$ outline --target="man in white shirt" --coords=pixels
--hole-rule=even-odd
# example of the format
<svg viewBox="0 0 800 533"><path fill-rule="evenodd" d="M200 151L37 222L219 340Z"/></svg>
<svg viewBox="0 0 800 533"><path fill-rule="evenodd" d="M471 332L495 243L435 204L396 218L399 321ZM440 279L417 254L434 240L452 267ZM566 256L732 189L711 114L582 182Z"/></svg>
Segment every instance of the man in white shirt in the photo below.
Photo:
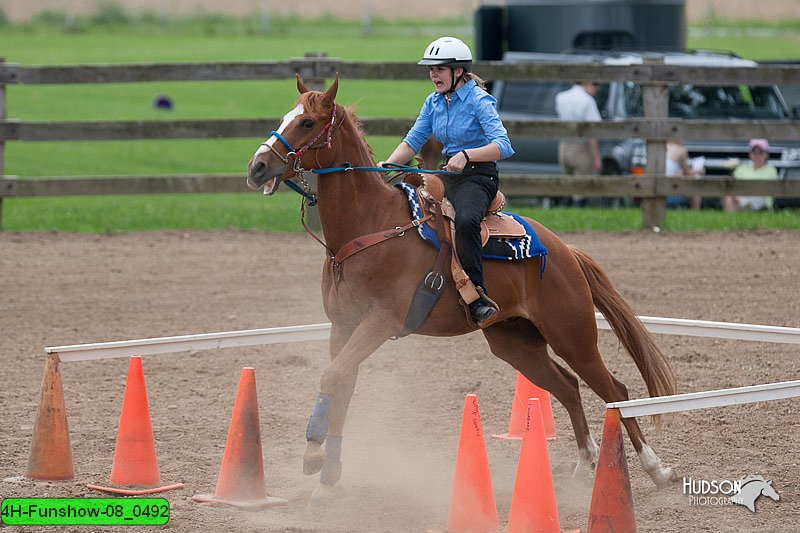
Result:
<svg viewBox="0 0 800 533"><path fill-rule="evenodd" d="M556 94L556 110L560 119L574 121L602 121L601 116L594 98L597 92L599 84L591 82L576 83L569 89ZM561 141L559 145L558 158L566 174L598 174L602 168L598 141L594 139L570 139Z"/></svg>

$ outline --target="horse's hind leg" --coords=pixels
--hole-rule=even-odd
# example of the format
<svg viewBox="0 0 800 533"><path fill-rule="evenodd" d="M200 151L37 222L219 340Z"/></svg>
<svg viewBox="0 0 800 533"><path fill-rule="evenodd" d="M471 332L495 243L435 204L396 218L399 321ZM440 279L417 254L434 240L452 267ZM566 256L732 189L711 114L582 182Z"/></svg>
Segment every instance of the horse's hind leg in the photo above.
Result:
<svg viewBox="0 0 800 533"><path fill-rule="evenodd" d="M597 347L596 323L592 313L591 321L582 326L577 325L577 313L571 317L575 325L568 331L557 328L558 332L547 337L551 347L586 383L606 403L624 401L628 400L628 391L624 384L614 378L605 366ZM664 486L673 478L672 468L663 466L651 447L647 444L638 422L633 418L623 420L631 442L639 457L643 468L658 486ZM574 334L577 332L595 332L592 334Z"/></svg>
<svg viewBox="0 0 800 533"><path fill-rule="evenodd" d="M577 378L552 359L547 352L547 345L536 327L526 320L520 319L515 321L499 323L484 331L493 353L510 364L531 382L548 391L567 409L575 434L579 452L579 459L573 475L576 480L585 480L591 475L592 467L598 453L598 447L590 432L581 401Z"/></svg>
<svg viewBox="0 0 800 533"><path fill-rule="evenodd" d="M643 468L648 474L657 486L661 487L667 485L674 477L674 473L672 467L664 467L658 457L653 450L647 443L636 418L623 418L622 423L624 424L634 446ZM611 376L617 387L623 394L623 400L613 400L616 401L624 401L629 399L626 386ZM641 444L637 449L633 434L638 435L638 439Z"/></svg>
<svg viewBox="0 0 800 533"><path fill-rule="evenodd" d="M664 467L658 457L653 450L647 443L638 422L635 418L623 418L622 421L624 425L642 466L657 486L661 487L666 485L674 478L673 469L670 467ZM628 400L629 398L627 387L622 383L609 374L608 374L618 392L618 396L609 400L598 392L602 399L608 403ZM593 386L587 380L587 384L595 390Z"/></svg>

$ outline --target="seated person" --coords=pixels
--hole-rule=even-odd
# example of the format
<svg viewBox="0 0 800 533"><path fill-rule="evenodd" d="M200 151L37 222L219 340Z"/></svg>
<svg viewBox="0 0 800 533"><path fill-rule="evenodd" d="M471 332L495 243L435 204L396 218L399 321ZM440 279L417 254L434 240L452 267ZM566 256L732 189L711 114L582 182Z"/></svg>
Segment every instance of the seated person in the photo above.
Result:
<svg viewBox="0 0 800 533"><path fill-rule="evenodd" d="M688 150L680 139L668 139L666 146L666 167L665 172L666 176L686 176L701 177L705 172L703 166L703 158L699 158L695 161L690 160L688 156ZM686 208L699 209L701 202L700 197L689 197L681 195L672 195L666 197L666 207L671 208Z"/></svg>
<svg viewBox="0 0 800 533"><path fill-rule="evenodd" d="M765 139L751 139L749 143L749 157L750 161L742 163L735 168L732 174L735 179L754 179L773 180L778 179L777 169L768 164L769 156L769 142ZM756 210L772 209L773 203L773 198L768 196L728 196L723 199L723 206L726 211L734 211L743 209Z"/></svg>

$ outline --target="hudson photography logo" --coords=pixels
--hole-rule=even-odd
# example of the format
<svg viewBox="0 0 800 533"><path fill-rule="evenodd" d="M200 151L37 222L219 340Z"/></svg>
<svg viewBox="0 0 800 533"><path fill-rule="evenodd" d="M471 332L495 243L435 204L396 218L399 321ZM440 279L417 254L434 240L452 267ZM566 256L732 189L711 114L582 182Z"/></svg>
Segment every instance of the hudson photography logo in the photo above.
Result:
<svg viewBox="0 0 800 533"><path fill-rule="evenodd" d="M780 496L775 489L771 480L766 480L762 475L749 475L738 480L723 479L719 480L697 479L690 477L683 477L683 494L687 496L690 506L726 506L741 505L748 508L752 512L756 512L756 500L762 495L770 498L776 502L780 500Z"/></svg>

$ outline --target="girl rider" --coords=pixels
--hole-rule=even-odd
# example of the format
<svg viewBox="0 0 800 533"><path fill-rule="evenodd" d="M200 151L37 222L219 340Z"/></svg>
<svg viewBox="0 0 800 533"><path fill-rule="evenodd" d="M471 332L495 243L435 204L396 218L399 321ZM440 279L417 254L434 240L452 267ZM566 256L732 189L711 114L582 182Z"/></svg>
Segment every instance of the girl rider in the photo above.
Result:
<svg viewBox="0 0 800 533"><path fill-rule="evenodd" d="M384 163L406 164L419 151L431 134L444 145L443 154L447 160L443 170L463 172L459 174L440 176L445 183L446 195L456 210L456 248L462 267L480 293L485 294L481 255L480 223L498 190L498 172L496 161L514 155L509 138L496 110L496 100L485 90L484 81L471 72L472 56L469 46L455 37L442 37L429 44L418 64L428 66L430 78L435 90L426 99L414 125L403 140ZM479 326L498 313L496 308L481 298L469 304L470 313Z"/></svg>

